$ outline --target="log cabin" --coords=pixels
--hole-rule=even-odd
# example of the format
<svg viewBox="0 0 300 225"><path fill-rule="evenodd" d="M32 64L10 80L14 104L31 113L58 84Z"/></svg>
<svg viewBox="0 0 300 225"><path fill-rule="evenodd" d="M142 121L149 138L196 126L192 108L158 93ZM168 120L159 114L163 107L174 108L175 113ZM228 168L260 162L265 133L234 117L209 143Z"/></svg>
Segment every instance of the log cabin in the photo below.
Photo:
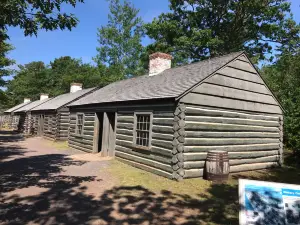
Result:
<svg viewBox="0 0 300 225"><path fill-rule="evenodd" d="M48 94L40 94L40 99L36 101L30 103L14 111L14 115L18 116L19 118L18 127L17 127L19 132L21 132L25 134L33 134L33 120L31 116L31 110L45 103L51 99Z"/></svg>
<svg viewBox="0 0 300 225"><path fill-rule="evenodd" d="M68 138L70 117L69 109L65 106L75 101L96 90L97 88L82 89L82 84L78 83L72 83L70 89L70 93L60 95L30 110L32 121L32 129L33 134L44 137L51 140L56 141L66 141Z"/></svg>
<svg viewBox="0 0 300 225"><path fill-rule="evenodd" d="M18 128L19 121L20 117L19 115L15 115L15 111L27 105L32 102L31 101L30 98L24 98L24 99L23 103L17 105L5 111L4 112L4 123L3 121L2 126L6 126L9 129L17 130Z"/></svg>
<svg viewBox="0 0 300 225"><path fill-rule="evenodd" d="M263 169L283 164L283 108L262 78L258 71L244 52L238 52L179 67L171 68L171 56L163 53L155 53L150 56L149 74L113 83L69 104L70 112L69 147L93 153L99 153L104 157L109 156L131 165L171 179L180 180L190 178L202 177L207 153L210 150L223 150L228 151L230 160L230 172L238 172Z"/></svg>

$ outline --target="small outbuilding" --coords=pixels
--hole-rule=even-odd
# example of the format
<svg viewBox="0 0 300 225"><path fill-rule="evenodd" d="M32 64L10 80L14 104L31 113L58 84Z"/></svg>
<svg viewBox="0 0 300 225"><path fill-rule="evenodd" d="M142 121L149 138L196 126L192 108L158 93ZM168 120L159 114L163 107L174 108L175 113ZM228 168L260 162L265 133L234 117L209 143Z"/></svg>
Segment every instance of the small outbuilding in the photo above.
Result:
<svg viewBox="0 0 300 225"><path fill-rule="evenodd" d="M14 111L14 115L17 116L18 116L19 120L18 125L17 127L19 132L22 132L26 134L33 134L33 127L34 121L32 117L31 116L31 110L35 109L34 108L39 106L45 103L50 100L49 95L47 94L41 94L39 100L32 102Z"/></svg>
<svg viewBox="0 0 300 225"><path fill-rule="evenodd" d="M97 89L97 88L82 89L82 84L78 83L71 83L70 93L60 95L51 99L48 101L30 110L31 115L33 123L33 133L40 136L56 141L63 141L68 139L70 119L70 114L69 109L65 106L81 98Z"/></svg>
<svg viewBox="0 0 300 225"><path fill-rule="evenodd" d="M181 67L171 68L171 56L163 53L156 53L150 56L149 75L129 79L113 83L86 96L70 104L70 123L69 146L74 148L93 153L100 153L104 156L111 156L131 165L169 178L178 180L188 178L202 177L207 153L210 150L224 150L229 152L230 164L230 172L235 172L262 169L283 164L283 109L254 66L244 52L238 52L219 57L213 58Z"/></svg>
<svg viewBox="0 0 300 225"><path fill-rule="evenodd" d="M10 129L16 130L18 129L19 119L20 119L19 115L15 115L14 112L19 109L31 103L31 100L28 98L24 98L24 102L9 109L4 112L3 120L2 125L3 126L5 126Z"/></svg>

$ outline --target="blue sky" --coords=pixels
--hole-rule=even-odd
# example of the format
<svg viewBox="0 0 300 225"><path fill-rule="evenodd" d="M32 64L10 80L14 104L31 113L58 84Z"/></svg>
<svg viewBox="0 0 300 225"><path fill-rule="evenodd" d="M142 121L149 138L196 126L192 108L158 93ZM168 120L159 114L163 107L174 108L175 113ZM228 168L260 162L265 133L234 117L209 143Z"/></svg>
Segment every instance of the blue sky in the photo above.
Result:
<svg viewBox="0 0 300 225"><path fill-rule="evenodd" d="M47 64L60 56L70 56L76 58L81 58L85 62L92 63L92 57L96 56L97 36L97 28L98 28L107 23L107 15L109 11L107 0L85 0L85 4L80 4L75 8L67 6L64 10L65 11L74 13L80 21L77 27L70 31L66 30L62 31L57 30L51 32L41 31L38 33L38 37L25 37L19 28L9 28L8 32L11 44L16 48L10 52L9 57L15 60L17 64L25 64L32 61L42 61ZM145 22L149 22L155 17L164 12L168 11L168 0L132 0L132 1L136 8L140 9L140 15ZM300 0L291 0L292 4L292 11L297 22L300 22ZM143 41L144 46L151 41L147 37Z"/></svg>

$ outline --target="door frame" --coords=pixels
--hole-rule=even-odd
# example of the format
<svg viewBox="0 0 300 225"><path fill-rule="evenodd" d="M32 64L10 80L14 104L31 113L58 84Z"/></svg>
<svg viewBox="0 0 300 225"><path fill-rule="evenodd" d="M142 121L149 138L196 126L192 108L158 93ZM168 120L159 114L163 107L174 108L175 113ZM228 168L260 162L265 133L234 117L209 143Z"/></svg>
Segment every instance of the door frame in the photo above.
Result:
<svg viewBox="0 0 300 225"><path fill-rule="evenodd" d="M96 112L95 115L94 130L93 149L93 153L101 153L101 157L114 157L115 155L116 136L117 118L117 112L113 111L108 111L104 112ZM100 138L98 137L102 134L101 143L99 143ZM100 129L102 129L102 133L101 131Z"/></svg>

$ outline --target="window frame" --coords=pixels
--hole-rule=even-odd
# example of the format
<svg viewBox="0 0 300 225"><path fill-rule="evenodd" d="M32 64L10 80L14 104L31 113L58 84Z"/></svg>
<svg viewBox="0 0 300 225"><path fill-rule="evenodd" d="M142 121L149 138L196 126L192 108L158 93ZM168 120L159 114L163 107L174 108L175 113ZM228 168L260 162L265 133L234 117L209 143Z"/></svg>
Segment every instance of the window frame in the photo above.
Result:
<svg viewBox="0 0 300 225"><path fill-rule="evenodd" d="M150 150L152 146L152 137L153 117L153 112L149 111L144 111L146 112L134 112L134 117L133 138L133 145L134 147L139 149ZM139 116L140 115L148 115L150 116L149 129L149 141L148 146L144 146L136 144L137 128L137 116Z"/></svg>
<svg viewBox="0 0 300 225"><path fill-rule="evenodd" d="M84 132L85 115L84 113L77 113L76 116L76 125L75 134L78 135L82 136ZM80 116L82 116L82 122L81 127L82 125L81 133L79 133L78 128L79 115Z"/></svg>

